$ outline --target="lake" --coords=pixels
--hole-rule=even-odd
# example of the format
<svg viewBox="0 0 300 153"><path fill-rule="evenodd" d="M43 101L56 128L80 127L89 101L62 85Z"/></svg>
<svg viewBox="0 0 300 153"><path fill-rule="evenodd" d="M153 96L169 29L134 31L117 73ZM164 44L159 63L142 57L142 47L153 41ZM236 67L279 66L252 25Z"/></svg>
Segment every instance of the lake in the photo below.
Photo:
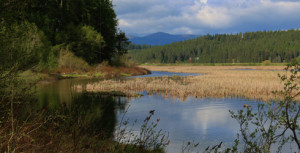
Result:
<svg viewBox="0 0 300 153"><path fill-rule="evenodd" d="M134 133L139 133L140 128L144 120L148 115L150 110L155 110L154 120L160 119L159 123L157 128L169 133L170 145L167 146L166 151L172 153L181 152L184 142L192 141L201 143L198 148L202 151L208 146L216 145L223 141L223 147L228 147L232 146L237 134L239 130L238 124L236 120L231 118L229 110L237 111L244 108L244 104L251 105L255 111L259 102L239 98L211 99L203 99L189 98L182 100L176 98L161 96L155 93L151 94L144 92L140 93L145 96L138 98L128 98L122 97L100 96L96 94L80 93L72 90L72 86L79 84L85 84L97 81L98 80L80 79L70 79L66 80L60 80L51 84L43 85L39 87L39 94L40 107L47 105L52 109L56 109L63 104L69 108L85 108L80 110L80 114L84 114L84 118L90 120L89 125L95 131L100 131L106 129L111 137L118 127L126 111L124 118L129 119L128 127L132 128ZM198 75L200 74L161 72L153 72L151 76L170 76L177 75L181 76ZM132 125L136 119L138 121ZM78 105L81 107L74 107ZM110 125L103 125L105 123Z"/></svg>
<svg viewBox="0 0 300 153"><path fill-rule="evenodd" d="M223 141L223 146L230 147L236 138L236 135L239 130L237 121L231 118L230 115L229 110L235 110L243 109L244 104L252 105L255 108L259 102L250 101L242 99L199 99L189 98L184 101L172 98L167 99L161 96L155 95L147 95L147 93L142 93L146 96L136 99L130 99L126 107L129 107L125 117L132 119L137 119L139 122L134 129L138 130L144 119L148 114L149 110L155 110L155 114L154 117L160 119L158 127L169 132L171 144L167 148L167 152L180 152L184 141L185 142L192 141L201 142L200 149L203 150L208 146L215 145ZM123 112L118 114L118 120L123 116Z"/></svg>
<svg viewBox="0 0 300 153"><path fill-rule="evenodd" d="M190 76L197 76L201 74L197 73L180 73L172 72L156 71L151 71L151 74L146 75L136 76L124 77L127 79L139 78L152 77L156 77L171 76L179 76L183 77Z"/></svg>

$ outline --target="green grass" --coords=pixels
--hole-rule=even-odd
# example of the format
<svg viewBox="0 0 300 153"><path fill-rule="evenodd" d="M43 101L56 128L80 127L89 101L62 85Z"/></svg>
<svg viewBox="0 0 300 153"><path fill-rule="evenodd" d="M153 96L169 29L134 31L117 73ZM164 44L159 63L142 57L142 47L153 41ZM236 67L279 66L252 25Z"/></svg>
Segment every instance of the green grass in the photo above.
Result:
<svg viewBox="0 0 300 153"><path fill-rule="evenodd" d="M61 75L62 77L71 78L77 78L84 77L88 77L88 75L86 74L78 74L72 73L70 74L65 74Z"/></svg>
<svg viewBox="0 0 300 153"><path fill-rule="evenodd" d="M36 82L44 80L53 80L54 78L45 73L39 73L33 72L30 70L26 70L28 71L25 71L19 74L18 77L22 78L23 79L28 82Z"/></svg>
<svg viewBox="0 0 300 153"><path fill-rule="evenodd" d="M127 76L125 77L129 76L132 76L132 74L124 73L120 73L121 76Z"/></svg>
<svg viewBox="0 0 300 153"><path fill-rule="evenodd" d="M95 77L102 77L104 75L101 73L97 72L92 75Z"/></svg>
<svg viewBox="0 0 300 153"><path fill-rule="evenodd" d="M141 66L285 66L288 64L286 63L266 63L268 64L260 63L153 63L151 64L141 64Z"/></svg>

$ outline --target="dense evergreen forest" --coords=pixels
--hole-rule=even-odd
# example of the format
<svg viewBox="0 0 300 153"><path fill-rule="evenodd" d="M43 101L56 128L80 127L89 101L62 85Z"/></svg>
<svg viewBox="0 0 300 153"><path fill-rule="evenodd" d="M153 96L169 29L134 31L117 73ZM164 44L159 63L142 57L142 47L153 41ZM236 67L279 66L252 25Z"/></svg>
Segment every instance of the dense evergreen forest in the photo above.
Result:
<svg viewBox="0 0 300 153"><path fill-rule="evenodd" d="M273 31L251 32L235 34L227 34L207 35L181 42L177 42L163 46L155 46L151 48L141 49L136 48L129 51L131 58L140 63L154 62L155 63L174 63L183 62L204 63L256 63L268 60L274 63L288 62L300 55L300 30L290 30L288 31Z"/></svg>
<svg viewBox="0 0 300 153"><path fill-rule="evenodd" d="M0 42L1 46L0 51L1 56L0 63L2 68L9 67L8 63L14 64L21 59L31 63L37 63L45 69L58 66L58 59L62 50L66 50L87 62L91 65L99 63L103 61L110 61L114 56L126 53L124 46L128 43L124 32L118 30L116 17L111 0L74 0L70 1L66 0L3 0L0 4Z"/></svg>

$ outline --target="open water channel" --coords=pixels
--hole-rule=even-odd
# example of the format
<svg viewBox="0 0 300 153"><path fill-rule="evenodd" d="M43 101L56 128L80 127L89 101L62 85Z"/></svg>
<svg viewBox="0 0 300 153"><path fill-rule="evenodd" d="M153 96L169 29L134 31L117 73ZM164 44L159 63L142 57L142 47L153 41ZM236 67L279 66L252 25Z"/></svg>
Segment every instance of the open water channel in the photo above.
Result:
<svg viewBox="0 0 300 153"><path fill-rule="evenodd" d="M150 95L146 92L142 92L143 96L139 98L127 98L123 97L99 96L92 97L72 90L72 86L78 84L84 84L92 82L97 80L67 79L69 80L62 80L49 84L39 86L39 96L40 106L47 105L51 108L54 109L62 105L69 107L76 105L80 105L85 106L81 113L91 120L90 126L97 130L104 127L110 129L109 132L113 135L114 131L120 124L121 118L129 119L129 127L133 126L131 130L135 133L139 133L140 128L148 114L150 110L155 110L153 119L160 119L159 123L157 128L167 132L169 135L170 143L165 151L172 153L181 152L184 143L189 141L200 142L199 149L203 151L206 147L218 144L223 141L223 147L228 147L232 146L234 141L237 137L239 130L238 122L230 116L229 110L236 111L244 108L244 104L251 105L255 111L260 102L237 98L213 99L202 99L188 98L184 100L180 100L176 98L161 96L155 93ZM140 76L141 77L150 77L169 76L178 75L180 76L199 75L197 74L163 72L153 72L152 75ZM131 124L136 120L138 121L133 125ZM287 152L292 152L288 148ZM135 79L133 77L129 79ZM109 125L104 125L106 123Z"/></svg>

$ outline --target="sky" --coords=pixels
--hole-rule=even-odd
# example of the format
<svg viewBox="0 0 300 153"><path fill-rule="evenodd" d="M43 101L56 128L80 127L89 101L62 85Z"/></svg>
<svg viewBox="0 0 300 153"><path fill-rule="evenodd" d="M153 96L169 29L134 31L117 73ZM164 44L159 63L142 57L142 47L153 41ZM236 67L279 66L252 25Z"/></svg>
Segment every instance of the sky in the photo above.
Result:
<svg viewBox="0 0 300 153"><path fill-rule="evenodd" d="M300 0L113 0L114 8L118 18L119 28L128 35L132 35L141 36L157 32L164 32L172 34L193 34L198 35L224 33L233 33L269 30L277 30L300 29Z"/></svg>

